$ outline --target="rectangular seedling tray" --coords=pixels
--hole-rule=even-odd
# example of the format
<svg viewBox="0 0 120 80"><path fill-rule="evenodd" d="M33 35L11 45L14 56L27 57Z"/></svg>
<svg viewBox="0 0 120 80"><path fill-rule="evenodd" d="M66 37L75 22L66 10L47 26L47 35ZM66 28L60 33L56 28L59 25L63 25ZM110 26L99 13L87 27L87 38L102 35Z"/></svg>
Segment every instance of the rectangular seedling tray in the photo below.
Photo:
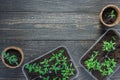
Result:
<svg viewBox="0 0 120 80"><path fill-rule="evenodd" d="M95 43L82 57L80 60L80 63L83 68L96 80L107 80L118 70L120 63L120 37L119 32L114 29L110 29L104 33ZM111 44L110 46L108 43L108 42ZM105 46L106 44L107 46L107 47Z"/></svg>
<svg viewBox="0 0 120 80"><path fill-rule="evenodd" d="M77 69L73 60L68 51L66 47L62 46L59 47L49 52L44 55L41 56L25 64L24 65L22 69L23 72L27 80L72 80L78 76L78 69Z"/></svg>

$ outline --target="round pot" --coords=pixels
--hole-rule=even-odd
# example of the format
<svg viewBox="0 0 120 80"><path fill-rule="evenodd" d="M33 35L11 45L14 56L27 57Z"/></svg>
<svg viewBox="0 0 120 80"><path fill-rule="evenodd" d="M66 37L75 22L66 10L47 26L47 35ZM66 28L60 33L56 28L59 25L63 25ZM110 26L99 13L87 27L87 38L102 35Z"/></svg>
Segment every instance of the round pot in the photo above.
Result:
<svg viewBox="0 0 120 80"><path fill-rule="evenodd" d="M10 51L14 50L12 51L17 51L17 54L15 53L12 54L19 55L20 55L20 59L18 65L14 66L12 66L7 63L6 62L3 55L1 57L3 64L7 67L11 68L15 68L20 67L24 60L24 54L22 50L23 49L18 48L20 47L11 46L6 48L5 48L2 53L5 52L12 50Z"/></svg>
<svg viewBox="0 0 120 80"><path fill-rule="evenodd" d="M107 26L107 27L112 27L119 23L120 20L120 9L116 5L112 5L112 4L108 5L103 8L100 13L99 15L100 20L103 25ZM108 19L108 20L106 19L106 21L105 20L106 17L109 17L110 18L109 16L110 16L110 14L111 12L109 13L108 12L110 11L110 9L113 11L114 14L117 15L113 18L113 20ZM106 21L109 21L109 23L107 23ZM112 22L110 23L110 22ZM108 15L108 16L107 15ZM111 17L112 17L112 16ZM112 19L112 18L111 18Z"/></svg>

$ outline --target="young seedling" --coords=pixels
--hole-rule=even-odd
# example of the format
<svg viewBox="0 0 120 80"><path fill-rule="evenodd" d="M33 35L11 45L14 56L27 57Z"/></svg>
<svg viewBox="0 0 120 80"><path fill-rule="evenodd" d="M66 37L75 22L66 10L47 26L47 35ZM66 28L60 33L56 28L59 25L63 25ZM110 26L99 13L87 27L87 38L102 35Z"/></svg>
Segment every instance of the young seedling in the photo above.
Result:
<svg viewBox="0 0 120 80"><path fill-rule="evenodd" d="M98 54L98 51L94 51L90 58L91 59L86 60L85 63L86 66L88 70L95 69L96 65L98 62L95 58Z"/></svg>
<svg viewBox="0 0 120 80"><path fill-rule="evenodd" d="M116 16L115 13L115 11L113 9L108 16L108 17L113 18Z"/></svg>
<svg viewBox="0 0 120 80"><path fill-rule="evenodd" d="M39 63L41 64L45 67L49 67L50 65L49 64L49 60L45 59L41 62Z"/></svg>
<svg viewBox="0 0 120 80"><path fill-rule="evenodd" d="M116 43L111 40L109 41L104 41L103 44L102 50L105 51L110 52L110 51L115 49L115 47Z"/></svg>
<svg viewBox="0 0 120 80"><path fill-rule="evenodd" d="M110 75L112 72L113 74L113 70L116 66L116 63L114 59L107 58L109 59L106 60L102 63L101 64L102 67L106 67L101 71L100 71L104 77L105 76Z"/></svg>
<svg viewBox="0 0 120 80"><path fill-rule="evenodd" d="M29 72L32 72L33 70L33 65L31 64L26 64L25 67Z"/></svg>
<svg viewBox="0 0 120 80"><path fill-rule="evenodd" d="M65 62L66 64L67 58L68 57L63 56L62 57L61 62Z"/></svg>
<svg viewBox="0 0 120 80"><path fill-rule="evenodd" d="M16 55L10 55L9 53L3 52L2 53L3 57L10 63L8 64L14 65L12 64L18 65L18 59Z"/></svg>
<svg viewBox="0 0 120 80"><path fill-rule="evenodd" d="M55 71L56 75L58 73L56 72L62 69L56 66L58 65L51 65L53 66L49 69Z"/></svg>
<svg viewBox="0 0 120 80"><path fill-rule="evenodd" d="M73 65L71 62L70 67L70 75L74 75L75 68L74 70Z"/></svg>
<svg viewBox="0 0 120 80"><path fill-rule="evenodd" d="M64 78L66 79L70 78L68 77L70 74L69 75L70 71L70 70L68 66L66 68L61 71Z"/></svg>

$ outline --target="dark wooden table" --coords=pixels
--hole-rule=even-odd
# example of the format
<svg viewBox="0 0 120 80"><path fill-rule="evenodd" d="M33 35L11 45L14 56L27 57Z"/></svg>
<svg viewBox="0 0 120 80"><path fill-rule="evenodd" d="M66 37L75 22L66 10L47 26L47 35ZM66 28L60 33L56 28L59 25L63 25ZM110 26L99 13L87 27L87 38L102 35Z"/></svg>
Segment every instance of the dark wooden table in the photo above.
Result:
<svg viewBox="0 0 120 80"><path fill-rule="evenodd" d="M75 80L94 80L84 69L80 67L79 62L79 60L81 57L102 34L103 30L101 29L101 25L99 22L98 14L103 7L108 4L114 4L119 6L120 8L120 0L0 0L0 52L5 48L9 46L17 46L23 49L25 56L25 58L24 63L25 63L37 57L42 55L47 52L57 47L57 46L64 45L68 48L79 69L79 75L77 79ZM25 80L24 76L22 72L22 67L15 69L10 69L5 67L1 61L0 63L0 80ZM120 70L118 70L111 78L111 80L120 80ZM120 24L119 24L113 28L120 30L120 28Z"/></svg>

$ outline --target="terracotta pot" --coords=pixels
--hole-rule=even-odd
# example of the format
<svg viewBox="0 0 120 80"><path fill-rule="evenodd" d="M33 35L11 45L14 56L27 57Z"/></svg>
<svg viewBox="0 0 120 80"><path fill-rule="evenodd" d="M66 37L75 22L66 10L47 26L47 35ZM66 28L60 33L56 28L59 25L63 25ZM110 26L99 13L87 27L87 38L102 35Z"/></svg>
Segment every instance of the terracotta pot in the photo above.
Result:
<svg viewBox="0 0 120 80"><path fill-rule="evenodd" d="M119 10L118 6L110 4L110 5L105 6L101 11L99 15L99 18L102 24L108 27L112 27L119 23L120 19L120 8ZM116 11L117 15L117 16L114 22L110 24L105 23L105 21L104 21L102 16L104 11L109 8L112 8Z"/></svg>
<svg viewBox="0 0 120 80"><path fill-rule="evenodd" d="M21 59L18 65L16 66L12 66L6 63L3 55L1 57L3 64L7 67L11 68L15 68L20 67L24 60L24 54L22 50L23 49L18 48L20 47L11 46L6 48L3 50L5 52L11 49L14 50L18 51L21 56Z"/></svg>

